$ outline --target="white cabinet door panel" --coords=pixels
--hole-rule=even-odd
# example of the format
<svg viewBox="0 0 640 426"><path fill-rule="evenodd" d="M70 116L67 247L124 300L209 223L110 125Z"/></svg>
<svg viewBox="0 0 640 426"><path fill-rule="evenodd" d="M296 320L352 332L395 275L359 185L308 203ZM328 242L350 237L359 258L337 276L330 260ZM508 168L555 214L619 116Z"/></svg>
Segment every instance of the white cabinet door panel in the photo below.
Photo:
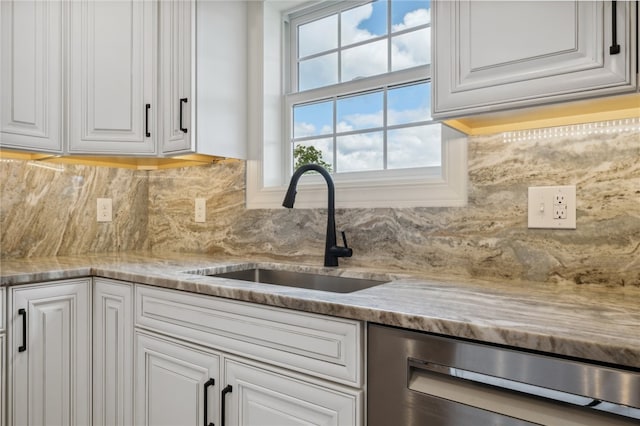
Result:
<svg viewBox="0 0 640 426"><path fill-rule="evenodd" d="M214 353L189 345L180 344L175 341L135 331L136 345L135 416L135 425L171 426L175 425L188 426L197 426L210 423L219 424L219 407L218 403L219 385L219 356ZM205 385L207 390L207 418L205 419L205 405L204 401Z"/></svg>
<svg viewBox="0 0 640 426"><path fill-rule="evenodd" d="M22 286L11 289L9 344L9 425L86 425L91 423L91 354L90 279L79 279L34 285ZM26 341L22 341L25 321L26 325Z"/></svg>
<svg viewBox="0 0 640 426"><path fill-rule="evenodd" d="M225 407L226 425L259 426L320 425L346 425L351 426L361 424L360 406L361 402L361 392L350 390L341 391L312 383L254 365L247 364L231 359L224 359L225 386L231 385L231 392L225 396Z"/></svg>
<svg viewBox="0 0 640 426"><path fill-rule="evenodd" d="M162 149L163 153L186 152L195 150L194 124L191 120L194 104L191 75L195 62L195 43L192 42L196 3L189 1L162 1L159 9L160 21L160 100L162 107L162 119L161 123L162 131Z"/></svg>
<svg viewBox="0 0 640 426"><path fill-rule="evenodd" d="M0 147L55 152L62 152L63 126L63 17L64 2L60 1L21 1L3 0L0 5L1 51L0 56L1 120Z"/></svg>
<svg viewBox="0 0 640 426"><path fill-rule="evenodd" d="M156 68L157 28L157 3L153 1L98 1L77 1L70 4L71 13L70 88L70 130L69 151L73 153L124 154L152 154L156 152L154 141L157 136L155 128L158 107L155 85Z"/></svg>
<svg viewBox="0 0 640 426"><path fill-rule="evenodd" d="M564 1L546 2L462 1L434 2L434 116L439 118L542 103L634 91L636 86L635 63L635 44L632 2L618 2L617 15L617 40L621 47L621 53L611 55L608 48L612 43L611 2L597 1Z"/></svg>
<svg viewBox="0 0 640 426"><path fill-rule="evenodd" d="M119 425L124 426L133 424L133 284L94 277L93 299L93 426L114 426Z"/></svg>

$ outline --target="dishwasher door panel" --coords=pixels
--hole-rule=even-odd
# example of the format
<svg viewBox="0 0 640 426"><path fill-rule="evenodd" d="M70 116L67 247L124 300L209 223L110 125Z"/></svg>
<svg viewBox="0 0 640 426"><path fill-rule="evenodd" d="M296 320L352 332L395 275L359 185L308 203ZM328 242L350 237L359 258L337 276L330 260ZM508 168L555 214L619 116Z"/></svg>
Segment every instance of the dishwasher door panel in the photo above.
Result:
<svg viewBox="0 0 640 426"><path fill-rule="evenodd" d="M517 426L534 425L593 426L639 425L640 373L614 369L482 344L474 343L391 327L368 324L368 426L404 425L409 426ZM633 417L625 417L600 411L604 409Z"/></svg>

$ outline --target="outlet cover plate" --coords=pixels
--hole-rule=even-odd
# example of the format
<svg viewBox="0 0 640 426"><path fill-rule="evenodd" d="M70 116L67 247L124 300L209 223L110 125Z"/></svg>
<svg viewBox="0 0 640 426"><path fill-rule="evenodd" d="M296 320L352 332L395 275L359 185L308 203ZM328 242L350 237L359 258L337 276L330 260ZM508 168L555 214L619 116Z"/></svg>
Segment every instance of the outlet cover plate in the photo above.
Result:
<svg viewBox="0 0 640 426"><path fill-rule="evenodd" d="M195 198L195 222L202 223L206 222L206 199L204 198Z"/></svg>
<svg viewBox="0 0 640 426"><path fill-rule="evenodd" d="M97 198L97 222L112 222L112 198Z"/></svg>
<svg viewBox="0 0 640 426"><path fill-rule="evenodd" d="M567 186L554 186L528 187L528 228L565 229L576 229L576 188L574 184ZM562 214L563 218L555 218L558 208L567 212Z"/></svg>

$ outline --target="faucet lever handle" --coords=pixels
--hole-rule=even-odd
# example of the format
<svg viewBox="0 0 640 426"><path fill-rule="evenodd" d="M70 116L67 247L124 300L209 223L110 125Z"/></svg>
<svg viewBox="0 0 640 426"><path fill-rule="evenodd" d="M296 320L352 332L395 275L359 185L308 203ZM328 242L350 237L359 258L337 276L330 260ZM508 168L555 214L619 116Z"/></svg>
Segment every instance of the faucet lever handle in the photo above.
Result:
<svg viewBox="0 0 640 426"><path fill-rule="evenodd" d="M341 231L342 238L343 242L345 248L348 248L348 246L346 238L345 231Z"/></svg>

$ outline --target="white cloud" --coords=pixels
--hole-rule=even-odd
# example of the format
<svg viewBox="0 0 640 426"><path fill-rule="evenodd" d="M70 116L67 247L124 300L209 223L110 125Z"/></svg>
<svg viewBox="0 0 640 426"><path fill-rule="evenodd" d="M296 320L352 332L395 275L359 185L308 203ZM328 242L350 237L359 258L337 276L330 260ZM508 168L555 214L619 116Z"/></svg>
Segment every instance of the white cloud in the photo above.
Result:
<svg viewBox="0 0 640 426"><path fill-rule="evenodd" d="M383 123L383 112L381 111L371 114L353 114L345 116L337 123L337 131L338 133L377 127L382 127Z"/></svg>
<svg viewBox="0 0 640 426"><path fill-rule="evenodd" d="M357 28L360 24L360 23L370 18L373 11L373 7L371 3L369 3L349 10L342 13L341 20L341 32L342 44L343 46L352 44L369 39L375 36L377 36L366 29Z"/></svg>
<svg viewBox="0 0 640 426"><path fill-rule="evenodd" d="M296 122L294 125L294 138L300 138L310 136L317 134L316 130L316 126L310 123L302 122Z"/></svg>
<svg viewBox="0 0 640 426"><path fill-rule="evenodd" d="M360 134L339 137L337 143L337 172L343 172L373 170L381 170L383 167L383 137L381 132Z"/></svg>
<svg viewBox="0 0 640 426"><path fill-rule="evenodd" d="M357 78L382 74L387 72L387 40L381 40L375 42L366 44L353 48L345 49L342 54L342 75L341 77L343 82L353 80Z"/></svg>
<svg viewBox="0 0 640 426"><path fill-rule="evenodd" d="M389 169L416 167L436 166L440 166L441 162L441 125L428 125L430 126L411 127L389 131L387 143L388 144L387 159Z"/></svg>
<svg viewBox="0 0 640 426"><path fill-rule="evenodd" d="M429 120L431 117L431 113L430 108L416 108L418 109L397 110L389 109L387 119L389 125L403 124Z"/></svg>
<svg viewBox="0 0 640 426"><path fill-rule="evenodd" d="M430 23L431 21L431 9L417 9L407 13L403 18L403 22L398 24L392 25L392 32L397 32L409 28Z"/></svg>
<svg viewBox="0 0 640 426"><path fill-rule="evenodd" d="M431 35L429 29L423 29L400 35L392 38L392 67L393 71L431 63L430 62Z"/></svg>

